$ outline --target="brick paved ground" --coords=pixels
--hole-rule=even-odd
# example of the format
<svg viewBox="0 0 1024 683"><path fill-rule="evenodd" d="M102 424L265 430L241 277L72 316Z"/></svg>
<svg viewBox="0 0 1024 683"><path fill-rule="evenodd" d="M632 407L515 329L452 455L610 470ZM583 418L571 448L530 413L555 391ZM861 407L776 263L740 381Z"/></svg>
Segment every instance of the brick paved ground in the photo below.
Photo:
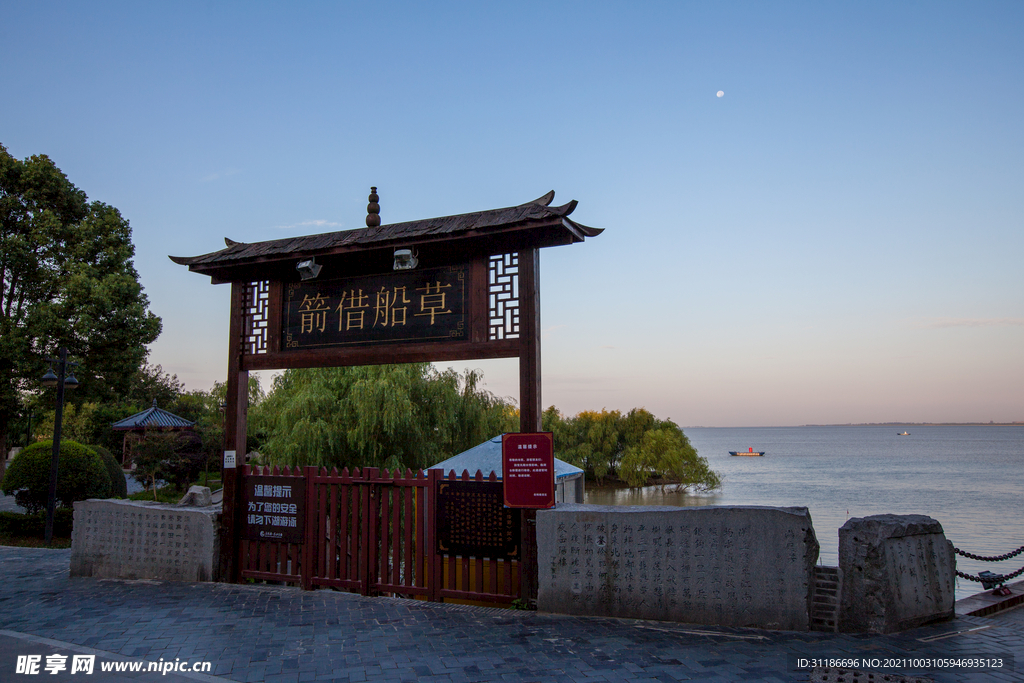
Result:
<svg viewBox="0 0 1024 683"><path fill-rule="evenodd" d="M305 592L287 587L80 579L68 578L69 550L0 548L0 681L29 681L37 677L14 674L17 654L97 654L97 661L173 659L213 662L212 675L40 674L45 680L246 681L508 681L809 681L809 673L792 670L788 656L941 656L995 654L1016 655L1017 672L964 674L950 671L913 671L937 682L982 681L1024 681L1024 608L990 619L969 617L892 636L865 636L730 629L659 622L562 616L358 596L332 591Z"/></svg>

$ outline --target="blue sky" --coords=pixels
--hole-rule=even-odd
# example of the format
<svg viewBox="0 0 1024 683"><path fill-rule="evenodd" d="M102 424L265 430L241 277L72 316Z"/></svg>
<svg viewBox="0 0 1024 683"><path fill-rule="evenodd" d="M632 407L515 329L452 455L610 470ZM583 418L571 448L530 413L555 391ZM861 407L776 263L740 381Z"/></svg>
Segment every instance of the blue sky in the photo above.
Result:
<svg viewBox="0 0 1024 683"><path fill-rule="evenodd" d="M150 357L192 388L207 388L226 374L227 291L165 258L219 250L224 236L247 242L362 227L369 186L379 187L384 223L514 205L556 189L556 203L578 199L575 220L608 230L588 243L542 253L543 401L565 411L642 406L685 425L728 426L880 421L1024 421L1024 5L1015 2L957 3L599 3L44 3L7 1L0 8L0 141L17 158L46 153L90 197L117 206L133 226L142 283L165 328ZM517 396L515 361L479 361L491 391Z"/></svg>

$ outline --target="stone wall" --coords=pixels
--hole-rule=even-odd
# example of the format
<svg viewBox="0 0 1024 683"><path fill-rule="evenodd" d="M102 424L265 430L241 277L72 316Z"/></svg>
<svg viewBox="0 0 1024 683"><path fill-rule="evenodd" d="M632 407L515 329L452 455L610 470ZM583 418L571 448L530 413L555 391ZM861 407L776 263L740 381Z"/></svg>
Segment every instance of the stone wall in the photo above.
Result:
<svg viewBox="0 0 1024 683"><path fill-rule="evenodd" d="M216 581L220 506L190 507L159 503L122 500L88 500L75 503L72 543L71 576L105 578Z"/></svg>
<svg viewBox="0 0 1024 683"><path fill-rule="evenodd" d="M955 555L952 544L946 540L940 522L923 515L885 515L849 519L839 531L839 560L842 584L838 627L840 631L888 633L915 627L929 622L954 618Z"/></svg>
<svg viewBox="0 0 1024 683"><path fill-rule="evenodd" d="M537 512L539 585L538 606L542 611L775 629L808 630L813 576L819 548L807 509L752 506L724 507L599 506L567 504Z"/></svg>

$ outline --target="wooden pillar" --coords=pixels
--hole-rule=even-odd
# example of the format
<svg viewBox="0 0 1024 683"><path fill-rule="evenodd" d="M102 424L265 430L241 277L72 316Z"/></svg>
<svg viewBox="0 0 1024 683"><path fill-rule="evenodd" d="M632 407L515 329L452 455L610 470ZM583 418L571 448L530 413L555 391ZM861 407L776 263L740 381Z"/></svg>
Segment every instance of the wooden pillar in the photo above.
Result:
<svg viewBox="0 0 1024 683"><path fill-rule="evenodd" d="M243 310L246 284L242 283L231 283L231 307L229 337L229 349L224 432L224 446L222 456L223 505L222 511L219 565L221 580L236 583L240 580L238 558L243 517L242 502L242 470L245 465L248 398L248 371L242 369ZM234 467L226 466L231 464L226 453L234 451Z"/></svg>
<svg viewBox="0 0 1024 683"><path fill-rule="evenodd" d="M520 432L541 432L541 382L539 248L519 252L520 355L519 359L520 379ZM538 569L536 527L536 510L523 508L521 530L522 563L521 574L521 598L532 605L536 604L538 589Z"/></svg>
<svg viewBox="0 0 1024 683"><path fill-rule="evenodd" d="M519 274L520 354L519 358L520 374L520 432L541 432L541 374L539 272L539 249L534 248L519 253Z"/></svg>

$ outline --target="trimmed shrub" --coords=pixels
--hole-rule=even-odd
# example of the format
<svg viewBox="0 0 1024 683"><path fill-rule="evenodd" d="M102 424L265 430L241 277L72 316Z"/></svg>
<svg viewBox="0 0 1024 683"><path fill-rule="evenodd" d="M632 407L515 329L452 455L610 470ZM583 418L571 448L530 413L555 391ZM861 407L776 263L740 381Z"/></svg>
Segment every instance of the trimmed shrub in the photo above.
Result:
<svg viewBox="0 0 1024 683"><path fill-rule="evenodd" d="M88 447L99 455L102 460L111 480L111 497L118 498L127 498L128 495L126 478L120 464L110 451L102 446L93 445Z"/></svg>
<svg viewBox="0 0 1024 683"><path fill-rule="evenodd" d="M90 449L76 442L61 440L56 497L61 506L71 508L76 500L109 497L111 489L110 477L99 455ZM49 491L50 471L53 441L41 441L33 444L18 454L8 465L1 488L6 495L14 494L16 503L32 513L45 510Z"/></svg>

